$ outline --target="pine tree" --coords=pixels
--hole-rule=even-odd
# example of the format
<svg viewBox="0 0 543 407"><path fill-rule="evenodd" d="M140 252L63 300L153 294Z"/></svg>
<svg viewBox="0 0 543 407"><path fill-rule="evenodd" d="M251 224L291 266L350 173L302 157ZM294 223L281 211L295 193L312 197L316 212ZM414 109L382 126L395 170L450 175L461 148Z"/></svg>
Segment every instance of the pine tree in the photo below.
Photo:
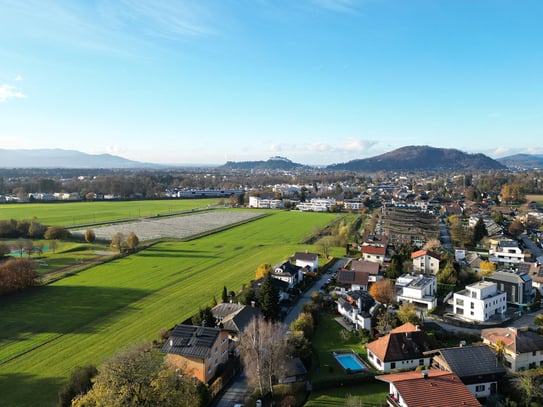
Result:
<svg viewBox="0 0 543 407"><path fill-rule="evenodd" d="M223 303L227 303L228 301L228 295L226 286L223 286L222 297L222 301Z"/></svg>
<svg viewBox="0 0 543 407"><path fill-rule="evenodd" d="M481 241L484 237L488 235L488 233L484 222L482 217L480 217L474 227L473 233L473 237L472 237L474 245Z"/></svg>
<svg viewBox="0 0 543 407"><path fill-rule="evenodd" d="M259 298L259 302L260 308L267 321L273 321L279 319L280 310L279 301L279 293L277 289L273 284L273 279L272 274L268 272L264 278L261 288Z"/></svg>

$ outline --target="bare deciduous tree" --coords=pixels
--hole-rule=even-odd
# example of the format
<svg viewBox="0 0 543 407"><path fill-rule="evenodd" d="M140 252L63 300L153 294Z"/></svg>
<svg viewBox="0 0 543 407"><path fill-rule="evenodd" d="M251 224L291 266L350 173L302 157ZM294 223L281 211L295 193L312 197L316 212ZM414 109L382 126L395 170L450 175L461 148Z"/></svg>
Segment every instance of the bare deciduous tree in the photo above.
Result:
<svg viewBox="0 0 543 407"><path fill-rule="evenodd" d="M281 375L283 371L286 352L286 343L284 339L284 334L285 330L283 324L266 321L263 317L259 317L252 320L241 334L240 337L239 349L242 356L243 363L247 371L247 376L254 386L258 388L262 395L267 389L273 394L273 385L276 378Z"/></svg>

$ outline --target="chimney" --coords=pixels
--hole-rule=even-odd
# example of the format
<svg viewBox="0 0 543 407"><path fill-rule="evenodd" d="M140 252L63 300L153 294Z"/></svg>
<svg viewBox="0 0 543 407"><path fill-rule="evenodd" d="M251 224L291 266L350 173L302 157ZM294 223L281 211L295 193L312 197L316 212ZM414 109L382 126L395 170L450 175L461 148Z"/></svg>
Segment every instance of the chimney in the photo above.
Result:
<svg viewBox="0 0 543 407"><path fill-rule="evenodd" d="M466 342L465 340L461 340L459 344L459 347L463 347L466 346Z"/></svg>
<svg viewBox="0 0 543 407"><path fill-rule="evenodd" d="M256 304L255 301L251 301L251 306L254 307L255 307Z"/></svg>
<svg viewBox="0 0 543 407"><path fill-rule="evenodd" d="M422 370L422 373L424 380L427 380L429 376L429 371L427 370Z"/></svg>
<svg viewBox="0 0 543 407"><path fill-rule="evenodd" d="M173 340L171 339L170 338L169 343L170 347L173 347Z"/></svg>

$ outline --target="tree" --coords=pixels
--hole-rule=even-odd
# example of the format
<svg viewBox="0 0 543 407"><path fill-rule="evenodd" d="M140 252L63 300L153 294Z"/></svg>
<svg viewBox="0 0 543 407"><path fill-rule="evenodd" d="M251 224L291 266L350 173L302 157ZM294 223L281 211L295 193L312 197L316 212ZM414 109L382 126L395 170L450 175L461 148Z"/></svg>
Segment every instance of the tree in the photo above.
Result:
<svg viewBox="0 0 543 407"><path fill-rule="evenodd" d="M274 378L280 377L283 371L286 352L286 343L284 340L284 335L285 329L283 324L277 323L267 320L261 316L252 319L245 329L240 335L239 346L240 354L247 373L247 377L252 385L258 388L262 395L267 391L271 392L273 397L273 390Z"/></svg>
<svg viewBox="0 0 543 407"><path fill-rule="evenodd" d="M49 241L48 245L49 249L53 251L54 254L56 251L57 246L57 242L56 240L52 240L50 241Z"/></svg>
<svg viewBox="0 0 543 407"><path fill-rule="evenodd" d="M35 239L39 239L43 238L45 233L47 229L47 227L34 220L32 220L28 228L28 237L31 238Z"/></svg>
<svg viewBox="0 0 543 407"><path fill-rule="evenodd" d="M75 397L85 395L92 387L92 380L98 373L96 366L92 365L82 366L74 368L67 383L64 384L58 394L58 407L69 407L72 405L72 401Z"/></svg>
<svg viewBox="0 0 543 407"><path fill-rule="evenodd" d="M482 276L488 276L492 274L496 269L496 265L495 263L490 261L482 260L479 266L481 273Z"/></svg>
<svg viewBox="0 0 543 407"><path fill-rule="evenodd" d="M44 234L44 238L48 240L65 240L69 238L70 234L70 233L66 228L59 226L49 226L45 232Z"/></svg>
<svg viewBox="0 0 543 407"><path fill-rule="evenodd" d="M428 250L432 251L437 249L441 247L441 243L439 239L431 239L426 242L427 243L423 246L423 250Z"/></svg>
<svg viewBox="0 0 543 407"><path fill-rule="evenodd" d="M222 299L221 297L223 303L227 303L228 301L228 294L226 286L223 286L222 297Z"/></svg>
<svg viewBox="0 0 543 407"><path fill-rule="evenodd" d="M20 291L32 286L35 284L35 279L37 275L35 271L35 263L26 258L12 258L0 264L0 294L4 295L5 294Z"/></svg>
<svg viewBox="0 0 543 407"><path fill-rule="evenodd" d="M290 330L293 332L302 332L305 337L311 339L313 335L314 329L314 322L312 314L305 312L301 312L297 319L293 321L290 325Z"/></svg>
<svg viewBox="0 0 543 407"><path fill-rule="evenodd" d="M524 232L524 225L519 220L515 219L508 227L508 231L512 236L517 237L522 233Z"/></svg>
<svg viewBox="0 0 543 407"><path fill-rule="evenodd" d="M280 312L279 299L279 294L278 289L274 286L273 281L273 277L269 271L264 278L260 289L259 298L259 302L260 308L263 314L267 320L274 321L279 319Z"/></svg>
<svg viewBox="0 0 543 407"><path fill-rule="evenodd" d="M271 264L260 264L257 269L255 277L255 280L258 280L264 277L265 277L266 274L272 271L272 267Z"/></svg>
<svg viewBox="0 0 543 407"><path fill-rule="evenodd" d="M403 323L407 323L409 322L415 325L421 324L415 308L414 304L408 302L401 305L397 313L397 318Z"/></svg>
<svg viewBox="0 0 543 407"><path fill-rule="evenodd" d="M543 327L543 314L539 314L535 316L533 322L534 324L540 327Z"/></svg>
<svg viewBox="0 0 543 407"><path fill-rule="evenodd" d="M458 280L457 272L456 271L452 263L453 262L446 262L445 266L437 272L436 276L439 282L443 284L448 284L455 285Z"/></svg>
<svg viewBox="0 0 543 407"><path fill-rule="evenodd" d="M85 241L92 244L95 241L96 237L95 232L91 229L87 229L85 232L84 237Z"/></svg>
<svg viewBox="0 0 543 407"><path fill-rule="evenodd" d="M391 279L395 279L399 277L403 272L402 264L401 260L401 256L397 255L393 255L391 261L390 265L388 266L386 270L386 274L387 278Z"/></svg>
<svg viewBox="0 0 543 407"><path fill-rule="evenodd" d="M482 217L479 217L479 218L473 229L472 241L473 245L475 245L481 241L484 237L488 235L488 234L484 221Z"/></svg>
<svg viewBox="0 0 543 407"><path fill-rule="evenodd" d="M172 368L162 363L164 356L147 345L141 345L119 353L104 363L95 377L93 386L86 394L75 398L72 405L77 407L126 406L201 406L202 402L198 385L193 384L185 375L181 375Z"/></svg>
<svg viewBox="0 0 543 407"><path fill-rule="evenodd" d="M124 235L120 232L116 232L112 237L110 246L117 249L119 252L120 253L121 253L123 244L124 244Z"/></svg>
<svg viewBox="0 0 543 407"><path fill-rule="evenodd" d="M131 251L135 251L139 243L139 239L135 233L134 232L130 232L127 237L126 240L126 244L127 248Z"/></svg>
<svg viewBox="0 0 543 407"><path fill-rule="evenodd" d="M538 406L543 402L543 391L541 387L541 373L540 369L536 369L538 370L532 371L522 372L518 373L513 381L514 387L523 395L522 399L526 407L533 405L531 401L535 401Z"/></svg>
<svg viewBox="0 0 543 407"><path fill-rule="evenodd" d="M24 239L23 241L24 249L25 252L28 256L29 258L34 252L34 245L32 241L28 239Z"/></svg>
<svg viewBox="0 0 543 407"><path fill-rule="evenodd" d="M217 321L212 312L211 307L207 306L204 308L199 308L198 313L191 318L192 325L211 327L216 327Z"/></svg>
<svg viewBox="0 0 543 407"><path fill-rule="evenodd" d="M391 304L395 297L395 289L394 285L391 280L387 279L379 280L379 281L375 282L370 286L369 293L375 300L383 304Z"/></svg>

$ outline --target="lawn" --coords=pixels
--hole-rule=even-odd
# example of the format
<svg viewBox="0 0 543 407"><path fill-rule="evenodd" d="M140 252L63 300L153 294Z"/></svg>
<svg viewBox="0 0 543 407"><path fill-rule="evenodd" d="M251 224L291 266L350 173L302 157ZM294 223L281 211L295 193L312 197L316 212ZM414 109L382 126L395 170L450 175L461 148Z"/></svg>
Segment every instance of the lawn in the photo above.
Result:
<svg viewBox="0 0 543 407"><path fill-rule="evenodd" d="M236 291L245 283L252 279L259 263L278 263L296 251L316 249L299 243L305 235L316 226L321 227L333 219L335 215L292 212L276 212L270 216L209 236L186 242L162 242L136 254L101 265L23 294L2 300L0 304L0 391L3 406L55 406L57 390L74 367L91 363L98 364L123 347L156 338L160 328L170 328L194 314L199 307L210 303L213 296L220 297L223 286Z"/></svg>
<svg viewBox="0 0 543 407"><path fill-rule="evenodd" d="M377 382L372 383L321 390L312 392L309 397L305 405L307 407L327 407L346 406L349 398L358 402L352 405L367 407L373 406L378 407L386 404L386 397L389 391L389 384Z"/></svg>
<svg viewBox="0 0 543 407"><path fill-rule="evenodd" d="M340 332L344 330L335 319L336 315L324 314L319 319L318 324L313 337L313 368L310 375L312 381L326 380L334 378L341 378L349 376L339 364L333 356L332 352L340 353L353 351L364 357L366 356L366 350L361 342L361 338L354 332L344 339Z"/></svg>
<svg viewBox="0 0 543 407"><path fill-rule="evenodd" d="M76 202L40 203L12 204L0 205L0 219L30 219L35 218L44 225L57 225L66 226L82 224L90 224L124 219L183 211L189 211L196 208L204 208L215 205L220 201L216 197L207 199L150 200L134 201L110 201Z"/></svg>

